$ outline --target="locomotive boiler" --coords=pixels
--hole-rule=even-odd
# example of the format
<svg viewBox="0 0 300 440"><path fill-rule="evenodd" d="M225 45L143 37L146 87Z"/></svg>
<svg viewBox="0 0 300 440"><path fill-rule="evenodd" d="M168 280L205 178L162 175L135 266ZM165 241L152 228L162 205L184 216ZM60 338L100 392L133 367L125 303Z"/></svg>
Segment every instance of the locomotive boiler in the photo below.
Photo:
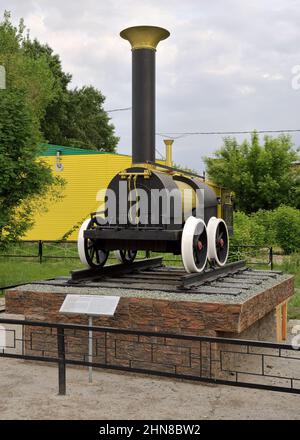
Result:
<svg viewBox="0 0 300 440"><path fill-rule="evenodd" d="M171 253L181 256L185 270L189 273L203 271L209 259L211 264L222 266L226 264L229 248L229 233L232 227L231 220L232 208L229 193L206 182L202 176L177 169L172 166L172 140L166 140L166 163L157 163L155 157L155 62L156 48L159 42L169 37L169 32L163 28L151 26L137 26L125 29L120 33L121 37L129 41L132 48L132 166L116 174L110 182L106 191L104 207L84 222L80 229L78 239L78 251L82 263L91 267L101 267L106 263L110 251L114 251L118 259L125 264L131 264L140 250Z"/></svg>

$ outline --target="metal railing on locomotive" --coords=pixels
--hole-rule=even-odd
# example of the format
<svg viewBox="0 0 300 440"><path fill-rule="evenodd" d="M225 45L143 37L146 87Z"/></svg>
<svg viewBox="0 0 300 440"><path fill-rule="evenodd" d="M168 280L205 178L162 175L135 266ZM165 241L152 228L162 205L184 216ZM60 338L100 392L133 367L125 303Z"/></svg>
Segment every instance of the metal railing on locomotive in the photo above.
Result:
<svg viewBox="0 0 300 440"><path fill-rule="evenodd" d="M104 222L102 216L93 215L83 223L78 236L78 251L82 263L91 267L101 267L107 262L109 251L115 251L117 258L126 263L132 262L139 250L171 253L182 256L183 264L187 272L200 272L205 268L208 259L220 266L225 265L228 256L229 244L228 230L225 221L218 217L218 207L219 201L216 193L203 179L170 167L161 167L155 161L155 65L156 49L159 42L169 37L170 33L165 29L154 26L135 26L123 30L120 35L131 44L132 52L132 166L114 176L108 186L107 191L115 195L116 203L114 219L108 215ZM175 199L171 198L167 209L163 207L159 198L154 209L152 202L154 192L160 192L164 194L177 193ZM147 214L139 207L140 195L133 200L134 195L143 192L147 195ZM129 188L129 197L123 197L120 187ZM171 145L168 144L168 161L170 161ZM179 210L175 209L177 199L181 201ZM199 215L197 210L202 207L204 212ZM156 213L154 222L153 211Z"/></svg>

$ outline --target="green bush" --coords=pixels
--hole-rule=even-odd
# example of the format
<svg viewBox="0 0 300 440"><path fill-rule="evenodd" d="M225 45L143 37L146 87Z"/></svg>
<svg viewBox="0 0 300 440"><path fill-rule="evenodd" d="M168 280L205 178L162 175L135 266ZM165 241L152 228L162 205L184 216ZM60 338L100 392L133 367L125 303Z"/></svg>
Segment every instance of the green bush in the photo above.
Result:
<svg viewBox="0 0 300 440"><path fill-rule="evenodd" d="M234 212L234 234L231 240L231 245L244 245L267 246L279 246L283 250L285 254L289 254L300 251L300 210L289 206L282 205L274 210L260 210L255 213L248 215L242 212Z"/></svg>
<svg viewBox="0 0 300 440"><path fill-rule="evenodd" d="M290 255L285 257L282 262L281 266L283 271L286 272L294 274L299 274L300 268L300 257L299 253L294 253Z"/></svg>
<svg viewBox="0 0 300 440"><path fill-rule="evenodd" d="M239 211L234 213L234 234L231 240L231 245L246 245L265 246L265 230L264 226L260 224L256 221L254 217L248 215Z"/></svg>
<svg viewBox="0 0 300 440"><path fill-rule="evenodd" d="M274 226L275 211L271 210L261 210L263 209L259 210L255 213L251 214L251 216L255 222L264 228L264 245L269 246L274 246L277 244L276 235L276 229Z"/></svg>
<svg viewBox="0 0 300 440"><path fill-rule="evenodd" d="M287 206L282 205L274 211L274 218L273 227L275 231L276 237L276 243L283 249L284 253L289 254L295 252L299 252L300 248L300 210Z"/></svg>

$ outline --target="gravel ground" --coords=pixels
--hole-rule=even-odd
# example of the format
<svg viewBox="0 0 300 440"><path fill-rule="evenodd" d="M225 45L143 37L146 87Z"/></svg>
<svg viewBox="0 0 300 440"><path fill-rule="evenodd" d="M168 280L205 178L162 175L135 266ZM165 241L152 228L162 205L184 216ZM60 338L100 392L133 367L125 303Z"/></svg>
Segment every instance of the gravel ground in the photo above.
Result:
<svg viewBox="0 0 300 440"><path fill-rule="evenodd" d="M292 275L282 274L273 279L266 281L259 285L254 285L248 290L235 296L234 295L216 294L202 294L204 293L194 294L190 293L184 294L178 292L174 292L174 288L169 292L157 290L147 290L141 285L140 290L131 288L126 285L120 285L119 288L115 288L110 285L94 287L76 286L65 286L66 278L62 277L52 281L46 282L49 284L37 284L39 283L23 285L15 288L11 290L14 290L36 292L45 292L73 294L82 294L115 295L122 297L126 297L162 299L168 300L176 298L177 301L186 301L228 303L236 303L240 304L263 291L276 285L291 277ZM61 283L61 287L53 284Z"/></svg>
<svg viewBox="0 0 300 440"><path fill-rule="evenodd" d="M195 419L300 419L300 396L275 392L215 385L209 385L129 374L95 371L92 384L88 384L88 374L86 370L67 367L67 396L57 396L57 368L53 366L34 364L30 362L2 358L0 362L1 369L0 382L1 391L0 412L0 419L74 419L127 419L131 420L144 419Z"/></svg>

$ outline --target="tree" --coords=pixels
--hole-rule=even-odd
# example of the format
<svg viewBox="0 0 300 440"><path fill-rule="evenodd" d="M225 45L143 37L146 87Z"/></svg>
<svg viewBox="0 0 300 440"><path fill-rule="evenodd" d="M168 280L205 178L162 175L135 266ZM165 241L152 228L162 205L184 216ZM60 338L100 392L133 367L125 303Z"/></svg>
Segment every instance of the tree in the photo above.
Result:
<svg viewBox="0 0 300 440"><path fill-rule="evenodd" d="M11 22L10 12L5 12L3 20L0 24L0 65L4 65L8 74L7 87L21 89L26 91L26 98L32 107L33 112L37 115L44 140L51 143L69 146L75 146L112 152L115 151L119 139L114 134L114 126L110 122L110 118L103 108L105 98L100 91L91 86L72 90L68 89L72 78L70 74L63 71L60 58L47 44L41 44L37 39L31 40L26 30L23 20L21 20L18 27L14 26Z"/></svg>
<svg viewBox="0 0 300 440"><path fill-rule="evenodd" d="M243 244L252 245L260 247L266 245L265 238L265 233L266 231L264 225L257 221L255 217L246 214L240 211L236 211L234 214L234 233L230 240L230 245L237 246ZM275 243L271 243L272 246Z"/></svg>
<svg viewBox="0 0 300 440"><path fill-rule="evenodd" d="M189 167L185 165L182 165L177 163L173 163L173 165L172 166L177 169L183 171L197 175L199 175L199 171L198 171L195 169Z"/></svg>
<svg viewBox="0 0 300 440"><path fill-rule="evenodd" d="M282 204L290 205L299 208L299 175L292 168L291 164L296 158L296 152L294 151L290 136L284 135L274 138L267 136L264 137L264 143L260 145L258 133L254 132L251 137L251 142L245 141L239 144L236 139L231 137L225 138L223 147L215 153L215 158L205 158L208 176L216 184L231 189L235 194L236 208L247 213L255 212L260 209L273 209Z"/></svg>
<svg viewBox="0 0 300 440"><path fill-rule="evenodd" d="M109 123L109 118L107 114L103 109L103 104L105 99L101 92L91 86L68 91L68 96L66 102L66 117L61 126L61 141L62 145L67 145L112 152L116 151L116 146L118 142L118 138L114 134L114 126Z"/></svg>
<svg viewBox="0 0 300 440"><path fill-rule="evenodd" d="M27 38L25 34L25 27L23 21L21 20L18 27L14 26L11 21L10 13L5 11L3 21L0 22L0 65L4 66L7 74L6 83L7 88L21 90L25 92L24 97L39 121L43 118L48 105L57 95L59 90L56 85L54 76L49 68L48 62L46 56L42 55L38 58L29 57L24 48L24 45Z"/></svg>
<svg viewBox="0 0 300 440"><path fill-rule="evenodd" d="M65 136L63 135L63 131L68 125L68 111L67 106L69 98L69 93L67 88L71 81L72 75L63 71L61 61L59 55L54 53L52 49L46 44L42 44L36 39L32 40L28 37L23 44L24 49L27 56L35 60L38 60L42 58L46 59L47 64L53 76L56 93L52 100L48 104L45 110L45 113L41 119L41 130L46 140L51 143L64 145L65 141Z"/></svg>
<svg viewBox="0 0 300 440"><path fill-rule="evenodd" d="M102 107L104 98L100 92L90 87L71 91L67 89L71 76L63 72L60 60L47 45L41 45L37 40L31 41L29 35L25 35L25 27L22 19L17 27L12 24L10 14L6 11L0 25L0 64L6 68L7 90L0 90L0 165L1 169L0 182L0 241L4 243L22 237L33 221L33 214L36 209L43 209L42 201L45 196L56 199L60 193L60 186L64 184L62 179L54 178L49 167L39 158L41 145L47 135L53 136L51 141L56 143L60 140L66 145L71 145L73 141L77 145L113 151L118 140L113 134L114 127L109 123L109 119Z"/></svg>
<svg viewBox="0 0 300 440"><path fill-rule="evenodd" d="M300 245L300 214L299 210L290 206L281 205L274 210L259 210L255 213L248 215L243 212L238 211L234 213L234 234L231 240L231 244L236 245L245 243L261 247L264 246L277 246L281 247L285 254L288 254L299 251Z"/></svg>
<svg viewBox="0 0 300 440"><path fill-rule="evenodd" d="M53 177L51 170L45 163L37 159L40 149L39 145L41 138L37 119L28 103L26 93L22 90L0 90L0 166L1 170L0 177L0 241L3 243L20 238L32 224L32 216L37 203L41 204L41 199L51 188L52 194L56 194L54 190L59 180Z"/></svg>
<svg viewBox="0 0 300 440"><path fill-rule="evenodd" d="M35 39L32 42L28 37L23 45L26 54L34 60L45 59L54 78L55 82L54 86L56 93L51 102L47 105L45 113L41 121L41 129L46 140L51 143L69 146L74 146L113 152L115 151L119 139L114 134L114 127L110 122L108 115L103 109L103 105L105 98L100 91L91 86L72 90L68 89L72 76L63 71L60 59L47 44L43 45Z"/></svg>
<svg viewBox="0 0 300 440"><path fill-rule="evenodd" d="M1 169L0 180L0 239L2 244L11 240L19 239L32 224L33 213L42 203L40 197L43 197L51 188L51 196L56 198L58 189L63 181L53 177L50 169L38 158L40 151L40 143L43 139L40 130L40 121L44 116L46 108L58 93L54 77L49 67L46 56L42 55L37 59L28 56L24 48L26 39L24 22L21 20L18 27L12 25L9 12L5 12L3 20L0 24L0 64L6 67L6 90L0 90L0 165Z"/></svg>
<svg viewBox="0 0 300 440"><path fill-rule="evenodd" d="M274 225L273 227L276 233L276 241L284 251L287 255L293 252L299 252L300 246L300 211L291 207L282 205L274 211Z"/></svg>

